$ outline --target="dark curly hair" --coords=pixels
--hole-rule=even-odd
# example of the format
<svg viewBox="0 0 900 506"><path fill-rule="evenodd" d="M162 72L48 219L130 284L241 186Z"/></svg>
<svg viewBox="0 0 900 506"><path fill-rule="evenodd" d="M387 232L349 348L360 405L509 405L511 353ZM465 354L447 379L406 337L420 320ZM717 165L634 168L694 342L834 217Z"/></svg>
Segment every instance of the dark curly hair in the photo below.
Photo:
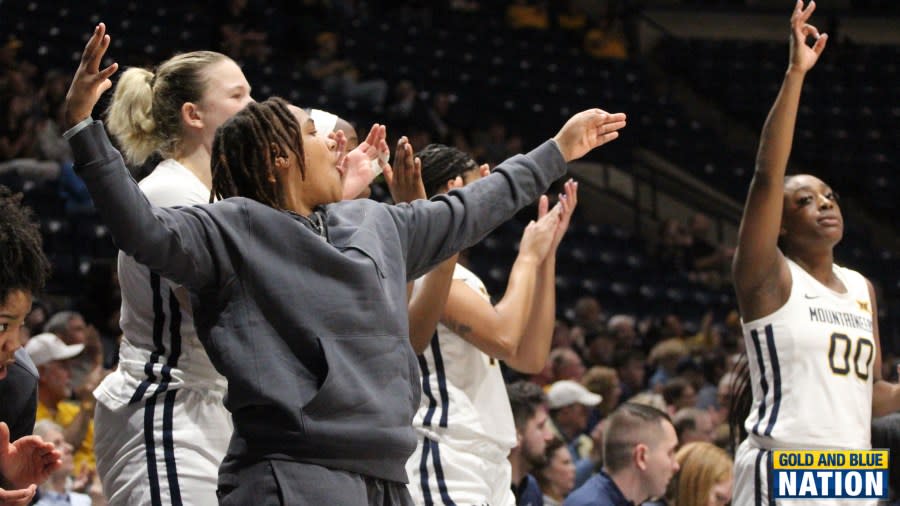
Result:
<svg viewBox="0 0 900 506"><path fill-rule="evenodd" d="M478 168L477 163L467 154L455 148L440 144L430 144L415 154L421 159L423 185L429 198L433 196L450 180L470 170Z"/></svg>
<svg viewBox="0 0 900 506"><path fill-rule="evenodd" d="M32 212L21 204L22 194L14 194L6 187L0 186L0 304L4 303L11 292L21 290L33 295L42 290L49 275L50 265L42 250L42 241L38 225L32 221Z"/></svg>
<svg viewBox="0 0 900 506"><path fill-rule="evenodd" d="M301 127L283 99L274 96L260 103L251 103L218 128L213 143L211 157L212 189L211 202L215 198L246 197L274 208L283 209L285 205L281 187L269 180L270 174L274 176L275 158L290 151L297 159L300 165L301 175L305 177L304 154L301 139Z"/></svg>

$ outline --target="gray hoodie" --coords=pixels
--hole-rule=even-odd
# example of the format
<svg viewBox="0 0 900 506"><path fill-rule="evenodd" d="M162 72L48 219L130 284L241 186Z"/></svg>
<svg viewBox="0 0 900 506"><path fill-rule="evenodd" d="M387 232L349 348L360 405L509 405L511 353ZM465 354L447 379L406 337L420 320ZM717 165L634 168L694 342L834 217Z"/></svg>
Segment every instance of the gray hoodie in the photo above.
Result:
<svg viewBox="0 0 900 506"><path fill-rule="evenodd" d="M417 362L408 340L406 282L421 276L439 262L477 242L547 190L551 182L565 174L566 165L555 142L548 141L527 155L518 155L504 162L489 176L462 189L427 200L393 206L366 200L345 201L320 207L308 218L242 198L230 198L214 204L180 208L153 208L128 173L119 153L111 145L101 122L96 121L70 138L78 171L119 248L159 274L191 289L196 329L215 367L228 379L226 406L233 415L235 431L221 472L265 459L305 462L398 482L407 482L404 465L416 444L411 422L419 402L420 389Z"/></svg>

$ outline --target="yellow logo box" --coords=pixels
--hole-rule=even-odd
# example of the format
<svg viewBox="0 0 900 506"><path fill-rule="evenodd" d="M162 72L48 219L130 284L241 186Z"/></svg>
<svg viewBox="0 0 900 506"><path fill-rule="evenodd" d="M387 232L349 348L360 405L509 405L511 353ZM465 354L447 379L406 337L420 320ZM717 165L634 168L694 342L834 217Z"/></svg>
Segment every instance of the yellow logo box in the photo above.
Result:
<svg viewBox="0 0 900 506"><path fill-rule="evenodd" d="M883 449L873 450L773 450L773 469L791 469L798 470L821 469L888 469L889 450Z"/></svg>

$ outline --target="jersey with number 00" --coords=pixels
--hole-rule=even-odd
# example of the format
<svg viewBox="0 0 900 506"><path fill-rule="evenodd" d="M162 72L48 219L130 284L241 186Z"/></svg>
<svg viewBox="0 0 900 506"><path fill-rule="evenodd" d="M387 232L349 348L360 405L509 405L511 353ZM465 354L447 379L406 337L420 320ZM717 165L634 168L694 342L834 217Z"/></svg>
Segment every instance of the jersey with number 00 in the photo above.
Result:
<svg viewBox="0 0 900 506"><path fill-rule="evenodd" d="M419 358L423 389L420 406L413 420L413 426L422 434L436 441L459 445L492 443L505 452L514 447L516 442L515 429L510 404L501 372L499 361L489 356L445 326L439 323L430 344ZM461 280L488 301L489 297L481 280L464 266L456 265L453 280Z"/></svg>
<svg viewBox="0 0 900 506"><path fill-rule="evenodd" d="M835 265L833 271L847 289L847 293L839 293L821 284L796 263L787 259L793 283L789 299L781 308L766 317L742 324L750 367L753 393L753 406L745 422L751 444L761 448L815 448L819 447L861 449L870 448L873 372L877 344L873 338L872 303L865 278L857 272Z"/></svg>

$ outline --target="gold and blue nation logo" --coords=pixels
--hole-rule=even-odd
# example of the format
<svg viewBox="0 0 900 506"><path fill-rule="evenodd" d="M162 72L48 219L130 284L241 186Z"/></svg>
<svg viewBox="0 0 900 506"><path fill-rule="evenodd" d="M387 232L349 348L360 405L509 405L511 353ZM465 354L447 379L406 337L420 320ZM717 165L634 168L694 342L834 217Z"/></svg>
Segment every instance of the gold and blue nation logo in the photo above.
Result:
<svg viewBox="0 0 900 506"><path fill-rule="evenodd" d="M771 481L775 498L788 499L888 499L888 470L889 450L774 450Z"/></svg>

